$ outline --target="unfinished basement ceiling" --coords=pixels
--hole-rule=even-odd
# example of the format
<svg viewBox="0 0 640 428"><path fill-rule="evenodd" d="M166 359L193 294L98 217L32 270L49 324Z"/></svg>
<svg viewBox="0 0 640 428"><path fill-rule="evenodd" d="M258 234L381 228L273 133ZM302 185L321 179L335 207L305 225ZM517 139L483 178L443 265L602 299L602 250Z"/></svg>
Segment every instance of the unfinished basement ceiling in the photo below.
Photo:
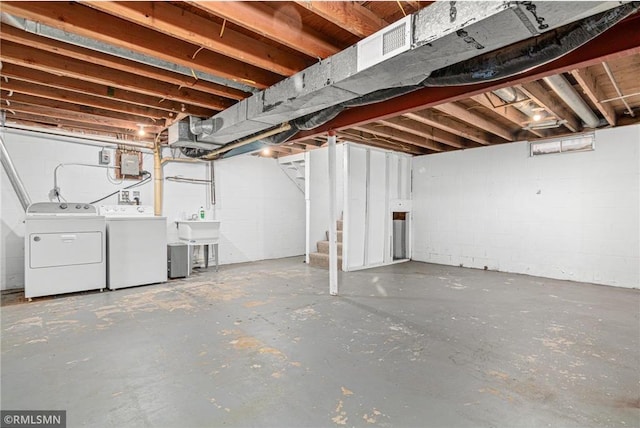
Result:
<svg viewBox="0 0 640 428"><path fill-rule="evenodd" d="M268 87L348 47L405 16L429 7L432 2L315 2L17 2L3 1L0 53L2 63L1 104L7 124L56 128L81 133L111 136L125 141L166 142L168 125L188 116L207 118ZM589 119L601 127L625 125L640 122L640 47L640 14L635 13L587 44L554 61L504 81L464 86L426 88L374 105L351 108L317 129L300 133L282 145L272 149L276 156L297 153L323 145L327 129L336 129L341 139L418 155L518 141L539 139L589 131ZM559 76L583 104L581 115L566 93L561 97L552 87ZM591 118L584 116L585 110L593 112ZM141 128L147 132L143 137L137 134Z"/></svg>

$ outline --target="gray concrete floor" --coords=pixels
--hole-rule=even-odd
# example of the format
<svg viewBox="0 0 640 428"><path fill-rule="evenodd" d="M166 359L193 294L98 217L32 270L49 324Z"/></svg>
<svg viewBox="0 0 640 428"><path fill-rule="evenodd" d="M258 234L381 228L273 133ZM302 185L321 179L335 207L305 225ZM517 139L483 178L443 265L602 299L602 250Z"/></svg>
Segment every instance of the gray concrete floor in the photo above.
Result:
<svg viewBox="0 0 640 428"><path fill-rule="evenodd" d="M335 426L442 427L571 427L640 426L640 291L412 262L376 269L342 274L341 297L328 296L328 271L307 267L301 257L226 266L165 284L5 305L2 309L1 409L67 409L68 426L158 427L330 427Z"/></svg>

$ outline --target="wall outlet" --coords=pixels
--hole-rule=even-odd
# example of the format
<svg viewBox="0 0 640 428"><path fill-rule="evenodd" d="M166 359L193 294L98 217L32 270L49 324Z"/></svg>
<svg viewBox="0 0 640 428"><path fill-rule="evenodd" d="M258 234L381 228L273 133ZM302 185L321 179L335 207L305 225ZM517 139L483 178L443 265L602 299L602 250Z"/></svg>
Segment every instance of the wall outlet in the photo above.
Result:
<svg viewBox="0 0 640 428"><path fill-rule="evenodd" d="M111 151L107 149L102 149L99 153L99 164L104 165L109 165L111 162Z"/></svg>

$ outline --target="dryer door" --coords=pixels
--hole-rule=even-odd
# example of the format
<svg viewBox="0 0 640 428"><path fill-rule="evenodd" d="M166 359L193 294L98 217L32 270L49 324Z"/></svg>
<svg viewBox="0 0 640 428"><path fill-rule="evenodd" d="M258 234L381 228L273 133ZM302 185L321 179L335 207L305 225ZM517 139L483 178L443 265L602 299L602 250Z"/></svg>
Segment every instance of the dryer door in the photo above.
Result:
<svg viewBox="0 0 640 428"><path fill-rule="evenodd" d="M101 263L103 259L102 246L103 232L65 232L63 233L33 233L29 235L29 241L30 257L29 264L32 269L60 266L80 265L85 264Z"/></svg>

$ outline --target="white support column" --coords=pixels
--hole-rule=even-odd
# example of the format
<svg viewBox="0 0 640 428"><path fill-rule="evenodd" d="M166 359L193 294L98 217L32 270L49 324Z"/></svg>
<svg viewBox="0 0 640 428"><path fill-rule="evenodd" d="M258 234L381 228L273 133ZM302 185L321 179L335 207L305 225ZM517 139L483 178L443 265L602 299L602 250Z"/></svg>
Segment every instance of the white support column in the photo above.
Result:
<svg viewBox="0 0 640 428"><path fill-rule="evenodd" d="M328 136L328 163L329 185L329 264L329 275L330 295L338 295L338 266L337 243L336 192L336 137L334 131L329 131Z"/></svg>

